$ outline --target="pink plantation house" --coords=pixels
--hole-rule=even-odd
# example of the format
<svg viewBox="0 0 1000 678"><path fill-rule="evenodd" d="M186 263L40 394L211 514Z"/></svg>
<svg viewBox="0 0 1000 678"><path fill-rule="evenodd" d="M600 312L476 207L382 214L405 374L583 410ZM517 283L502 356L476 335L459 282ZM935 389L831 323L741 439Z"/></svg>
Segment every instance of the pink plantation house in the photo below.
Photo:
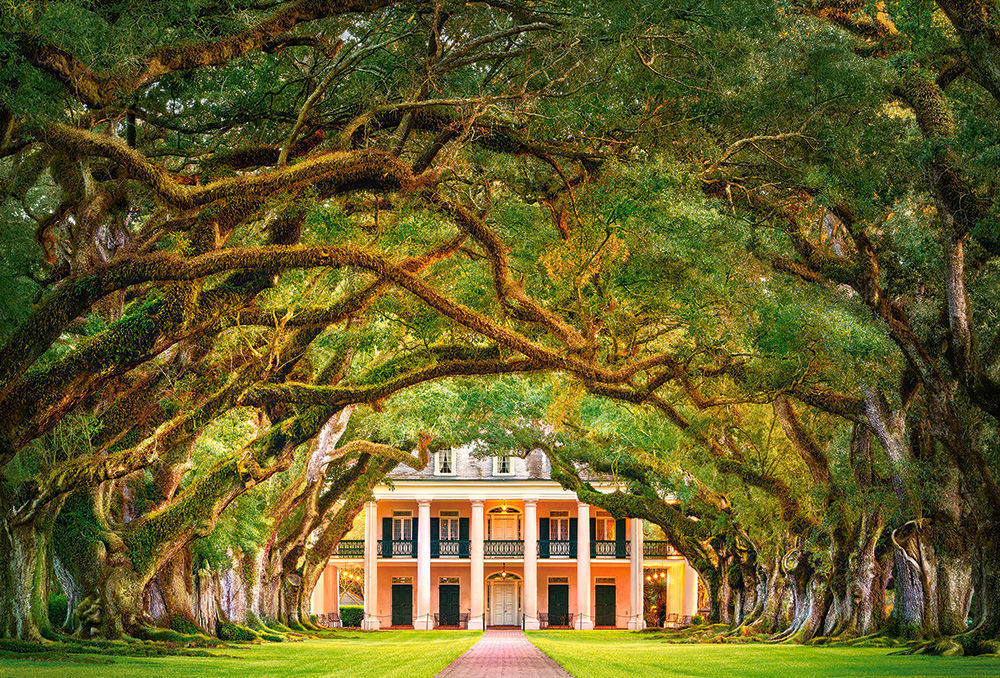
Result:
<svg viewBox="0 0 1000 678"><path fill-rule="evenodd" d="M583 503L550 479L548 459L537 450L525 456L472 456L473 446L436 452L426 470L417 471L399 466L374 493L375 499L365 506L365 540L342 540L313 593L313 614L335 614L338 609L340 567L364 565L364 629L406 626L424 630L442 626L477 628L515 626L531 629L560 626L582 629L601 627L644 629L644 582L652 580L665 588L659 615L679 622L697 613L698 580L696 571L665 541L645 541L640 519L614 519L610 514ZM596 489L612 492L613 484L594 482Z"/></svg>

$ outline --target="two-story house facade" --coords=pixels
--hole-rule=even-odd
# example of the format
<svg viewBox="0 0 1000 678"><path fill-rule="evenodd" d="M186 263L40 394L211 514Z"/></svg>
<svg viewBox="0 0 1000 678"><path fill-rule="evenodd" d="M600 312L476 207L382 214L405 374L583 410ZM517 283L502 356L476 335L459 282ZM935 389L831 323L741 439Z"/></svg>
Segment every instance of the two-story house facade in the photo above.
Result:
<svg viewBox="0 0 1000 678"><path fill-rule="evenodd" d="M523 456L482 456L470 446L436 452L425 470L398 468L374 492L374 500L366 503L364 539L341 541L313 595L313 613L320 614L336 611L339 597L339 568L364 566L364 628L410 627L424 629L449 626L476 629L514 625L529 629L560 626L581 629L601 627L644 628L644 582L652 580L665 586L668 617L681 621L697 613L697 573L667 542L644 540L642 520L616 518L583 502L551 479L546 457L538 450ZM613 491L612 484L593 482L600 491Z"/></svg>

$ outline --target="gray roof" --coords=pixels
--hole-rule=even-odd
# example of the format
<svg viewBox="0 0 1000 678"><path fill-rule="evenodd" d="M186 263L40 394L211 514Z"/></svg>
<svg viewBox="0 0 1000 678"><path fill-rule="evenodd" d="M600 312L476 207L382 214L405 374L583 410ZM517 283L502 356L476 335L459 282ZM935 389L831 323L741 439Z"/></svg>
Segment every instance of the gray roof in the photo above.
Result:
<svg viewBox="0 0 1000 678"><path fill-rule="evenodd" d="M494 457L484 450L478 449L475 444L452 449L455 457L455 474L444 475L436 473L438 466L438 453L432 453L430 461L424 469L416 470L401 464L392 471L388 477L394 480L438 479L443 480L551 480L548 461L543 452L536 450L530 452L523 456L511 456L513 474L506 475L494 475Z"/></svg>

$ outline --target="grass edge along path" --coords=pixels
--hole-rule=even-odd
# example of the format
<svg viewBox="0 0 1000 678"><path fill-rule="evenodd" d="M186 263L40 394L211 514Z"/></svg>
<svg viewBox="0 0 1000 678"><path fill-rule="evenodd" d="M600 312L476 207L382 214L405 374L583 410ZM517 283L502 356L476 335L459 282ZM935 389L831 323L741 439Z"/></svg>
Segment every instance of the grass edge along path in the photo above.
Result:
<svg viewBox="0 0 1000 678"><path fill-rule="evenodd" d="M464 652L482 636L480 631L395 631L365 632L346 630L326 634L322 637L298 642L234 645L211 651L212 657L167 656L163 657L137 657L73 655L66 660L0 659L0 678L66 678L132 678L136 676L155 676L159 678L270 678L274 676L294 676L311 677L346 676L357 678L389 676L403 678L433 676Z"/></svg>
<svg viewBox="0 0 1000 678"><path fill-rule="evenodd" d="M527 631L528 639L577 678L607 678L623 676L670 676L690 678L790 676L809 676L815 678L848 676L1000 676L1000 656L966 657L902 656L889 655L895 648L856 648L753 643L716 644L670 643L629 631L574 631Z"/></svg>

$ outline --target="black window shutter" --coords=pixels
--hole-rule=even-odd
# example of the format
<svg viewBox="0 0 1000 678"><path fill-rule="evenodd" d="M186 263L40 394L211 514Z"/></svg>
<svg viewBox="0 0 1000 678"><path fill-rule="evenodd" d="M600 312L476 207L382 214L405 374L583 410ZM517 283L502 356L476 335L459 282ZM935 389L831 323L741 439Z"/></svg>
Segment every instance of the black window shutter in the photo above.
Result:
<svg viewBox="0 0 1000 678"><path fill-rule="evenodd" d="M616 520L615 532L616 542L615 548L616 558L625 558L627 554L626 551L626 519L621 518Z"/></svg>
<svg viewBox="0 0 1000 678"><path fill-rule="evenodd" d="M575 558L577 555L578 522L578 518L570 518L570 545L569 543L570 557Z"/></svg>
<svg viewBox="0 0 1000 678"><path fill-rule="evenodd" d="M419 526L419 521L418 517L412 517L412 532L411 536L412 540L411 545L411 551L410 553L411 557L417 557Z"/></svg>
<svg viewBox="0 0 1000 678"><path fill-rule="evenodd" d="M440 519L433 516L430 520L431 544L431 557L440 557Z"/></svg>
<svg viewBox="0 0 1000 678"><path fill-rule="evenodd" d="M597 522L596 518L592 517L589 519L590 529L590 545L591 557L596 557L596 543L597 539L596 530Z"/></svg>
<svg viewBox="0 0 1000 678"><path fill-rule="evenodd" d="M459 557L469 557L469 518L459 518Z"/></svg>
<svg viewBox="0 0 1000 678"><path fill-rule="evenodd" d="M539 557L544 558L549 558L549 546L548 541L550 537L550 518L539 518Z"/></svg>
<svg viewBox="0 0 1000 678"><path fill-rule="evenodd" d="M382 520L382 531L383 539L382 556L385 558L392 558L392 517L384 517Z"/></svg>

